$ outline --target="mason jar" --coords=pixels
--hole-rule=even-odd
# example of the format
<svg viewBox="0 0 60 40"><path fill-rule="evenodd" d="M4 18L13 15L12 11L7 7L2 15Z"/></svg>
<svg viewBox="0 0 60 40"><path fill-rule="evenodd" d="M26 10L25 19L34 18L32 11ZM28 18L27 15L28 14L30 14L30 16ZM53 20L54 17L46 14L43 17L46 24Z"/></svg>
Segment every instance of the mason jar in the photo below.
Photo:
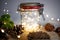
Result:
<svg viewBox="0 0 60 40"><path fill-rule="evenodd" d="M36 31L40 28L39 27L40 15L43 14L43 9L44 5L39 3L21 3L18 10L19 12L20 10L22 24L24 28L24 30L29 31Z"/></svg>

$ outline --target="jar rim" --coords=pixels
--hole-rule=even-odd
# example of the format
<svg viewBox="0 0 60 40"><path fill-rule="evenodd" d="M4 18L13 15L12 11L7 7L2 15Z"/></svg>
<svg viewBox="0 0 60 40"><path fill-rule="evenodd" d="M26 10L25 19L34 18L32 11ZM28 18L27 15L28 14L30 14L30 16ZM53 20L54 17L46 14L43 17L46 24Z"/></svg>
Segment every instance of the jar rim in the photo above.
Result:
<svg viewBox="0 0 60 40"><path fill-rule="evenodd" d="M43 7L45 5L35 2L28 2L30 3L26 2L28 3L22 3L21 2L20 7L25 6L38 6Z"/></svg>

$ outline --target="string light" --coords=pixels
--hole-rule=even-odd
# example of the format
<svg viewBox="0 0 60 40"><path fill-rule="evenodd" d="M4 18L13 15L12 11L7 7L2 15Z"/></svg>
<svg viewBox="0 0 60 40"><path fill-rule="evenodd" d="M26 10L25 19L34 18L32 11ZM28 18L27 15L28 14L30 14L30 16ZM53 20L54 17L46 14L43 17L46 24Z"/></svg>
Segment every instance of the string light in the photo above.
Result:
<svg viewBox="0 0 60 40"><path fill-rule="evenodd" d="M29 18L28 16L28 20L31 20L30 16Z"/></svg>
<svg viewBox="0 0 60 40"><path fill-rule="evenodd" d="M34 20L35 19L31 19L32 23Z"/></svg>
<svg viewBox="0 0 60 40"><path fill-rule="evenodd" d="M3 23L6 24L6 22Z"/></svg>
<svg viewBox="0 0 60 40"><path fill-rule="evenodd" d="M46 17L49 17L49 15L46 15Z"/></svg>
<svg viewBox="0 0 60 40"><path fill-rule="evenodd" d="M5 12L6 10L7 9L2 10Z"/></svg>
<svg viewBox="0 0 60 40"><path fill-rule="evenodd" d="M59 17L57 20L58 21L60 21Z"/></svg>
<svg viewBox="0 0 60 40"><path fill-rule="evenodd" d="M24 23L23 21L22 25L26 25L25 21Z"/></svg>
<svg viewBox="0 0 60 40"><path fill-rule="evenodd" d="M51 20L54 20L54 18L51 18Z"/></svg>
<svg viewBox="0 0 60 40"><path fill-rule="evenodd" d="M7 12L9 11L8 9Z"/></svg>
<svg viewBox="0 0 60 40"><path fill-rule="evenodd" d="M18 13L18 11L15 12Z"/></svg>
<svg viewBox="0 0 60 40"><path fill-rule="evenodd" d="M4 33L4 31L5 30L1 29L1 32Z"/></svg>
<svg viewBox="0 0 60 40"><path fill-rule="evenodd" d="M34 13L34 15L37 15L37 13Z"/></svg>
<svg viewBox="0 0 60 40"><path fill-rule="evenodd" d="M5 5L7 5L7 2L5 2Z"/></svg>
<svg viewBox="0 0 60 40"><path fill-rule="evenodd" d="M20 38L20 35L18 35L17 38Z"/></svg>
<svg viewBox="0 0 60 40"><path fill-rule="evenodd" d="M9 14L8 12L7 14Z"/></svg>

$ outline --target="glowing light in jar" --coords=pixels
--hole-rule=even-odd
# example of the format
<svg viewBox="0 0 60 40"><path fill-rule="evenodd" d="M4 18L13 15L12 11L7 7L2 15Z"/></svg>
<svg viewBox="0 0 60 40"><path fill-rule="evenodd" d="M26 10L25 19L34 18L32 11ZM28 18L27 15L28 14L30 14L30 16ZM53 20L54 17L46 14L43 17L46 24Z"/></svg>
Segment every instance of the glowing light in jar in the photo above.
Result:
<svg viewBox="0 0 60 40"><path fill-rule="evenodd" d="M34 13L34 15L37 15L37 13Z"/></svg>
<svg viewBox="0 0 60 40"><path fill-rule="evenodd" d="M24 23L23 21L22 25L26 25L25 21Z"/></svg>
<svg viewBox="0 0 60 40"><path fill-rule="evenodd" d="M31 20L32 21L34 21L33 17Z"/></svg>
<svg viewBox="0 0 60 40"><path fill-rule="evenodd" d="M31 21L31 19L32 18L28 17L28 21Z"/></svg>
<svg viewBox="0 0 60 40"><path fill-rule="evenodd" d="M25 27L25 30L30 32L35 31L33 32L37 31L38 27L38 24L35 23L31 25L29 24L28 23Z"/></svg>

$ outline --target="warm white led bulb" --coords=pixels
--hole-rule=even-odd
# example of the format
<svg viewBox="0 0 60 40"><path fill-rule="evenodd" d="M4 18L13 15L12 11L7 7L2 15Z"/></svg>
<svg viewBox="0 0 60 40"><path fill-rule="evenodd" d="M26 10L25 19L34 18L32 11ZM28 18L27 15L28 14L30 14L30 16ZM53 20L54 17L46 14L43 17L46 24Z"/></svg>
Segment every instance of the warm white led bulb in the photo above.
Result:
<svg viewBox="0 0 60 40"><path fill-rule="evenodd" d="M28 21L31 20L30 16L29 18L28 16Z"/></svg>
<svg viewBox="0 0 60 40"><path fill-rule="evenodd" d="M24 23L23 21L22 25L26 25L25 21Z"/></svg>
<svg viewBox="0 0 60 40"><path fill-rule="evenodd" d="M37 15L37 13L34 13L34 15Z"/></svg>
<svg viewBox="0 0 60 40"><path fill-rule="evenodd" d="M33 22L34 20L32 17L31 21Z"/></svg>
<svg viewBox="0 0 60 40"><path fill-rule="evenodd" d="M20 35L18 35L17 38L20 38Z"/></svg>
<svg viewBox="0 0 60 40"><path fill-rule="evenodd" d="M4 33L4 31L5 30L1 29L1 32Z"/></svg>
<svg viewBox="0 0 60 40"><path fill-rule="evenodd" d="M58 21L60 21L59 17L57 20Z"/></svg>
<svg viewBox="0 0 60 40"><path fill-rule="evenodd" d="M51 18L51 20L54 20L54 18Z"/></svg>
<svg viewBox="0 0 60 40"><path fill-rule="evenodd" d="M49 15L46 15L46 17L49 17Z"/></svg>
<svg viewBox="0 0 60 40"><path fill-rule="evenodd" d="M5 21L4 24L6 24Z"/></svg>

